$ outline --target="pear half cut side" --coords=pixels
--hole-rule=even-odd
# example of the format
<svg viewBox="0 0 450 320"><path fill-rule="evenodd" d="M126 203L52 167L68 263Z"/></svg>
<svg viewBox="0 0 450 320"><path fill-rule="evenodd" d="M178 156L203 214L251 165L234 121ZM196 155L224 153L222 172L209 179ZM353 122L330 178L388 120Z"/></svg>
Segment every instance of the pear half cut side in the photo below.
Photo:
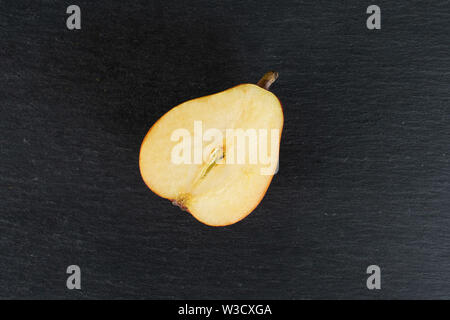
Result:
<svg viewBox="0 0 450 320"><path fill-rule="evenodd" d="M199 221L210 226L225 226L238 222L251 213L259 204L267 191L277 167L281 135L283 127L283 114L281 105L277 97L267 89L277 78L277 73L269 72L256 84L242 84L218 93L187 101L173 108L160 118L150 129L144 139L140 150L139 163L141 175L147 186L156 194L171 201L182 209L189 212ZM200 127L203 134L201 156L194 161L174 162L174 151L180 144L180 134L191 136L194 141ZM248 148L241 162L237 161L238 143L229 132L257 133L258 135L252 146L248 135L246 140ZM188 148L187 153L190 160L199 154L195 142L182 145ZM206 132L216 132L223 140L219 141L206 137ZM266 134L266 139L260 138Z"/></svg>

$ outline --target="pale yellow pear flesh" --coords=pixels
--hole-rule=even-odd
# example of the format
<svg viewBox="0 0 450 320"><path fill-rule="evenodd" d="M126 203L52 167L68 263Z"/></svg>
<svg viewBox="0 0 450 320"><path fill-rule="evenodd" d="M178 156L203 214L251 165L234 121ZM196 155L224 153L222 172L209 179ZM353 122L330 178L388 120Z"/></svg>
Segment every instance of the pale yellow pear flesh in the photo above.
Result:
<svg viewBox="0 0 450 320"><path fill-rule="evenodd" d="M172 151L179 142L171 138L174 131L181 128L187 129L194 137L194 122L201 121L203 133L212 128L220 130L226 138L226 129L263 129L268 131L267 154L276 156L277 161L283 121L283 114L280 102L274 94L256 85L250 84L243 84L219 93L187 101L170 110L154 124L145 137L141 147L139 163L142 177L149 188L159 196L172 200L192 214L199 221L212 226L224 226L238 222L252 212L261 201L272 180L273 174L263 174L261 169L268 168L268 163L249 163L250 149L245 158L245 163L226 163L236 143L229 139L216 147L213 143L204 142L203 146L217 151L214 155L215 159L223 158L221 162L210 164L207 157L200 163L174 163ZM275 145L270 143L270 134L272 129L278 133ZM196 151L192 145L192 155Z"/></svg>

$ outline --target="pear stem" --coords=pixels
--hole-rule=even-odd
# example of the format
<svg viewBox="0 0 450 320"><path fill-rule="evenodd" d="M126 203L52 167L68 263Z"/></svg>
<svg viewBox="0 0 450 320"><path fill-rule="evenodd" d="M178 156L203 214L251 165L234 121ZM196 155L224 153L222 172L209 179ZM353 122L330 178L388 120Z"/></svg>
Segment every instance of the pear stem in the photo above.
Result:
<svg viewBox="0 0 450 320"><path fill-rule="evenodd" d="M278 76L278 72L270 71L269 71L258 81L257 85L264 89L269 90L270 86L277 80Z"/></svg>

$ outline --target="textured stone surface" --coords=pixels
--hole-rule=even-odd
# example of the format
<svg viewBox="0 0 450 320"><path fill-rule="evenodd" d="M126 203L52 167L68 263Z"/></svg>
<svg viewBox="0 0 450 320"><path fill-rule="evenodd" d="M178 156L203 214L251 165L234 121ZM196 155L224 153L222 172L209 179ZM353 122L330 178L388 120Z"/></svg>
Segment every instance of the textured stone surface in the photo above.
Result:
<svg viewBox="0 0 450 320"><path fill-rule="evenodd" d="M188 1L75 1L82 9L82 31L68 31L65 26L67 1L12 1L0 1L0 298L287 298L450 298L450 204L449 9L446 1L378 1L382 14L382 30L367 31L365 10L371 1ZM148 190L140 178L138 163L139 145L150 126L169 109L182 101L220 91L242 82L255 82L270 68L281 73L272 89L284 105L285 127L282 140L280 170L259 207L245 220L226 228L208 228ZM375 292L365 289L366 269L369 264L378 264L382 271L382 291ZM82 268L82 291L68 291L65 286L67 265L76 264Z"/></svg>

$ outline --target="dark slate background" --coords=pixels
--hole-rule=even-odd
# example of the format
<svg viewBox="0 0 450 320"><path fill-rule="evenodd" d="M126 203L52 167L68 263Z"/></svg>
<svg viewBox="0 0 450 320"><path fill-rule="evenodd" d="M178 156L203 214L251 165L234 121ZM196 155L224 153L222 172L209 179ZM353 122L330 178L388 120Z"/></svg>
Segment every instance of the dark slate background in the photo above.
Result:
<svg viewBox="0 0 450 320"><path fill-rule="evenodd" d="M166 1L4 1L0 1L0 298L179 298L183 299L438 298L450 298L450 92L450 9L447 1L376 1L382 12L382 30L371 31L366 28L366 9L373 1ZM150 126L172 107L184 101L223 90L240 83L256 82L264 72L273 69L281 74L272 90L284 104L285 122L280 155L280 169L260 206L247 219L225 228L209 228L148 190L139 175L138 160L140 144ZM82 7L82 30L69 32L66 27L66 7L72 3ZM78 264L82 270L82 291L68 291L65 286L67 265ZM366 268L375 263L382 269L382 290L366 290Z"/></svg>

